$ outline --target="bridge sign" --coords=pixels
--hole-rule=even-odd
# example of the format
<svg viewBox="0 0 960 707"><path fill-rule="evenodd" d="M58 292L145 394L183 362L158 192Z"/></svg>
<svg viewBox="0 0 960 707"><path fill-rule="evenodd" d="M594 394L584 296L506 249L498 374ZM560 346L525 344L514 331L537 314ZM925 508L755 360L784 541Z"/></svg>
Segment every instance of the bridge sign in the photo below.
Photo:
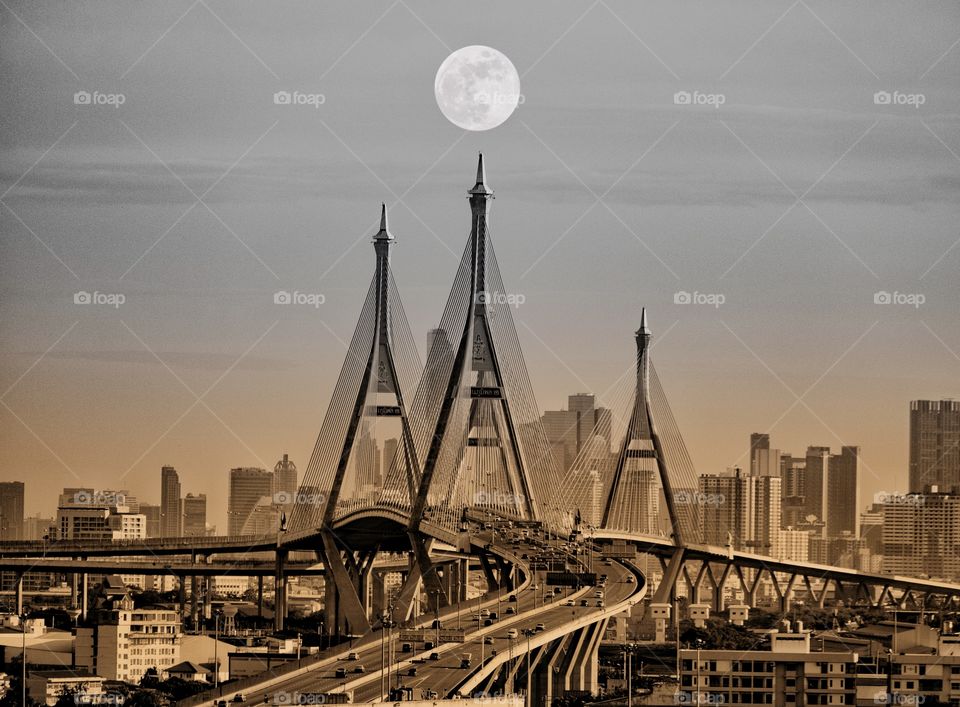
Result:
<svg viewBox="0 0 960 707"><path fill-rule="evenodd" d="M424 640L424 630L404 630L399 632L399 641L415 642Z"/></svg>
<svg viewBox="0 0 960 707"><path fill-rule="evenodd" d="M443 643L461 643L465 642L465 631L461 630L447 630L441 629L439 632L439 640Z"/></svg>

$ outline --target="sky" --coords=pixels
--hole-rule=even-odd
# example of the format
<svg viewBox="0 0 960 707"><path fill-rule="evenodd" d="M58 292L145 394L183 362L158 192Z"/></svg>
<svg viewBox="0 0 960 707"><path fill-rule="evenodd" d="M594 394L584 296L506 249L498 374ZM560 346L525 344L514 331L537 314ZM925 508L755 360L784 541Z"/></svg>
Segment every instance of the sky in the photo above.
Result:
<svg viewBox="0 0 960 707"><path fill-rule="evenodd" d="M807 445L862 446L864 504L877 492L906 490L909 400L960 397L960 6L952 2L566 2L485 2L267 3L185 0L162 3L2 1L0 18L0 479L26 481L26 512L52 514L61 487L124 488L157 503L161 465L176 465L186 492L209 494L208 520L225 532L227 472L235 466L271 466L286 452L304 470L373 270L372 236L384 200L397 241L392 266L422 355L428 331L439 319L470 225L466 199L481 149L495 195L490 228L506 288L524 297L513 314L540 408L557 410L571 393L590 391L607 400L631 362L641 307L647 307L657 369L698 470L707 474L745 463L750 432L770 432L773 446L800 455ZM478 44L497 48L518 68L523 101L508 120L488 132L463 131L442 116L433 93L436 68L457 48ZM274 304L278 290L322 295L320 306ZM277 91L316 95L312 105L276 105ZM97 301L76 304L81 291Z"/></svg>

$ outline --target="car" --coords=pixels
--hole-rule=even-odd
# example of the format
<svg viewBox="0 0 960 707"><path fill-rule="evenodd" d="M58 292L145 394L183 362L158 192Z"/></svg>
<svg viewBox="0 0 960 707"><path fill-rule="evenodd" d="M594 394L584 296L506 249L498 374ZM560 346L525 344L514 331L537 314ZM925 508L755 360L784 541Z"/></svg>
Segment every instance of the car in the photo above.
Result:
<svg viewBox="0 0 960 707"><path fill-rule="evenodd" d="M523 553L521 556L521 560L528 560L530 559L528 554L527 553Z"/></svg>
<svg viewBox="0 0 960 707"><path fill-rule="evenodd" d="M491 626L494 622L492 619L488 618L483 621L483 626Z"/></svg>
<svg viewBox="0 0 960 707"><path fill-rule="evenodd" d="M484 637L483 642L486 645L491 645L495 642L492 636L488 636Z"/></svg>
<svg viewBox="0 0 960 707"><path fill-rule="evenodd" d="M541 622L536 624L535 631L544 631L546 627L544 623Z"/></svg>
<svg viewBox="0 0 960 707"><path fill-rule="evenodd" d="M511 594L508 598L508 602L512 603L516 603L518 600L516 595L515 594Z"/></svg>
<svg viewBox="0 0 960 707"><path fill-rule="evenodd" d="M588 605L588 600L584 599L582 599L580 603L580 606L583 607L587 607Z"/></svg>
<svg viewBox="0 0 960 707"><path fill-rule="evenodd" d="M338 678L345 678L347 673L346 674L346 669L341 667L342 668L337 668L335 671L335 677Z"/></svg>
<svg viewBox="0 0 960 707"><path fill-rule="evenodd" d="M434 619L430 627L434 629L438 629L442 628L442 624L440 620L438 619Z"/></svg>
<svg viewBox="0 0 960 707"><path fill-rule="evenodd" d="M632 575L628 575L626 579L626 582L632 584L636 582L635 577Z"/></svg>
<svg viewBox="0 0 960 707"><path fill-rule="evenodd" d="M498 620L499 617L497 612L493 611L489 612L489 618L494 621Z"/></svg>
<svg viewBox="0 0 960 707"><path fill-rule="evenodd" d="M604 601L602 600L598 600L596 606L599 608L603 608L604 606Z"/></svg>
<svg viewBox="0 0 960 707"><path fill-rule="evenodd" d="M350 661L354 661L359 660L359 653L355 651L349 652L346 659Z"/></svg>
<svg viewBox="0 0 960 707"><path fill-rule="evenodd" d="M562 594L562 588L560 587L555 587L553 591L554 595L558 595Z"/></svg>
<svg viewBox="0 0 960 707"><path fill-rule="evenodd" d="M512 628L507 631L506 637L510 639L514 639L518 638L518 630L513 628Z"/></svg>
<svg viewBox="0 0 960 707"><path fill-rule="evenodd" d="M464 669L471 667L471 661L472 655L467 653L461 655L460 668Z"/></svg>
<svg viewBox="0 0 960 707"><path fill-rule="evenodd" d="M227 707L227 702L224 698L219 700L215 702L215 707Z"/></svg>
<svg viewBox="0 0 960 707"><path fill-rule="evenodd" d="M438 652L432 652L429 657L429 660L433 661L437 661L440 660L440 656Z"/></svg>
<svg viewBox="0 0 960 707"><path fill-rule="evenodd" d="M363 665L361 664L362 665L357 665L353 670L354 673L365 673L365 669Z"/></svg>
<svg viewBox="0 0 960 707"><path fill-rule="evenodd" d="M431 690L424 690L423 697L427 700L436 700L439 696L438 692Z"/></svg>
<svg viewBox="0 0 960 707"><path fill-rule="evenodd" d="M575 606L575 601L573 600L565 600L567 601L563 602L563 606Z"/></svg>
<svg viewBox="0 0 960 707"><path fill-rule="evenodd" d="M515 615L517 610L513 607L507 607L506 611L505 609L505 614L510 615Z"/></svg>
<svg viewBox="0 0 960 707"><path fill-rule="evenodd" d="M417 669L414 665L414 667L410 667L407 672L408 677L409 676L416 676L417 674Z"/></svg>
<svg viewBox="0 0 960 707"><path fill-rule="evenodd" d="M599 590L595 591L595 598L603 598L604 594L602 590Z"/></svg>
<svg viewBox="0 0 960 707"><path fill-rule="evenodd" d="M411 652L412 650L412 644L408 642L404 642L401 646L401 652Z"/></svg>
<svg viewBox="0 0 960 707"><path fill-rule="evenodd" d="M232 702L235 703L242 703L246 702L246 699L243 693L238 693L233 697Z"/></svg>
<svg viewBox="0 0 960 707"><path fill-rule="evenodd" d="M484 608L485 609L481 609L479 613L480 617L485 618L489 617L490 616L490 612L489 610Z"/></svg>

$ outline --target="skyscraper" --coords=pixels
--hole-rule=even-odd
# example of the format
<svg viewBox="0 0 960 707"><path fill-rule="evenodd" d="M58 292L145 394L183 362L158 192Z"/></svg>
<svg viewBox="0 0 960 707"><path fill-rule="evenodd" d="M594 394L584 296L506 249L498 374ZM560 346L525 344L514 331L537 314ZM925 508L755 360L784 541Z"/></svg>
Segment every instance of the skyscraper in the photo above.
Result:
<svg viewBox="0 0 960 707"><path fill-rule="evenodd" d="M554 451L555 457L564 469L571 469L576 458L588 443L596 445L595 437L599 437L606 442L606 454L610 454L611 430L611 413L609 409L595 406L595 395L588 393L579 393L568 396L568 410L544 411L541 420L547 439Z"/></svg>
<svg viewBox="0 0 960 707"><path fill-rule="evenodd" d="M178 474L173 466L164 466L161 470L161 524L160 531L161 537L177 537L182 535L182 521L181 488Z"/></svg>
<svg viewBox="0 0 960 707"><path fill-rule="evenodd" d="M745 475L739 468L720 475L703 475L698 479L699 498L689 500L700 504L704 543L726 546L731 541L735 549L766 555L775 555L778 549L781 520L781 480L779 476Z"/></svg>
<svg viewBox="0 0 960 707"><path fill-rule="evenodd" d="M842 446L840 455L831 455L829 462L827 502L825 510L825 518L827 525L827 535L838 536L845 532L851 533L855 538L859 537L860 503L860 446Z"/></svg>
<svg viewBox="0 0 960 707"><path fill-rule="evenodd" d="M140 505L140 512L146 517L146 538L152 538L161 537L161 505L142 503Z"/></svg>
<svg viewBox="0 0 960 707"><path fill-rule="evenodd" d="M814 515L821 520L826 520L826 510L829 503L829 490L828 483L830 452L830 447L811 446L806 450L804 472L804 516Z"/></svg>
<svg viewBox="0 0 960 707"><path fill-rule="evenodd" d="M806 517L805 499L805 469L806 461L804 457L794 457L788 454L782 454L781 459L782 499L782 511L781 528L797 527Z"/></svg>
<svg viewBox="0 0 960 707"><path fill-rule="evenodd" d="M750 438L750 469L753 469L759 450L770 450L770 438L768 433L751 433Z"/></svg>
<svg viewBox="0 0 960 707"><path fill-rule="evenodd" d="M922 492L925 486L936 485L942 490L956 489L960 493L960 401L950 400L931 401L927 400L915 400L910 403L909 476L909 486L912 493Z"/></svg>
<svg viewBox="0 0 960 707"><path fill-rule="evenodd" d="M205 536L206 532L206 521L207 499L205 494L195 495L188 493L184 498L182 503L183 513L183 536L200 537Z"/></svg>
<svg viewBox="0 0 960 707"><path fill-rule="evenodd" d="M23 540L24 508L24 482L14 481L16 482L0 482L0 540Z"/></svg>
<svg viewBox="0 0 960 707"><path fill-rule="evenodd" d="M288 454L284 454L281 460L277 462L274 468L274 494L281 493L285 494L291 498L295 497L298 487L298 471L296 466L289 458Z"/></svg>
<svg viewBox="0 0 960 707"><path fill-rule="evenodd" d="M276 515L273 503L273 473L264 469L243 467L230 469L228 509L228 535L250 534L263 535L276 530Z"/></svg>

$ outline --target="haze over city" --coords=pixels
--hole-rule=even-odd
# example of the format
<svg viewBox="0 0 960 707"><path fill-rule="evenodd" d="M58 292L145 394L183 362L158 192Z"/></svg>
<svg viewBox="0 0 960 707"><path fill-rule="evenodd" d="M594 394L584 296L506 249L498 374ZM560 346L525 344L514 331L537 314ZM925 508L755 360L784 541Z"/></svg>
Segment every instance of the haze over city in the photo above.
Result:
<svg viewBox="0 0 960 707"><path fill-rule="evenodd" d="M155 504L160 466L174 465L188 491L209 495L209 522L224 525L228 469L243 466L271 467L285 453L305 468L368 285L380 201L387 202L394 236L393 272L422 358L450 287L470 224L467 202L477 151L484 150L494 201L490 227L506 289L522 298L513 313L540 409L559 409L574 392L606 393L634 365L633 333L646 306L654 339L653 358L699 472L714 473L746 462L750 432L769 432L775 447L801 455L808 445L862 447L862 495L907 490L907 425L910 400L960 396L958 200L960 144L956 5L781 3L643 4L495 3L466 7L296 5L279 14L262 6L183 3L127 6L121 16L98 4L55 6L13 3L0 9L0 59L10 80L0 86L0 167L2 444L3 479L27 481L26 512L52 514L61 487L127 488ZM506 123L489 132L462 132L439 112L432 92L437 68L453 49L472 44L494 45L518 67L523 101ZM124 294L122 305L76 306L79 291ZM278 290L323 295L317 306L277 306ZM121 106L76 104L78 91L125 95ZM277 105L278 90L323 95L316 105ZM876 104L881 91L925 96L921 106ZM720 106L675 103L678 91L725 96ZM677 293L722 295L722 304L683 304ZM924 296L922 304L876 302L882 292Z"/></svg>

